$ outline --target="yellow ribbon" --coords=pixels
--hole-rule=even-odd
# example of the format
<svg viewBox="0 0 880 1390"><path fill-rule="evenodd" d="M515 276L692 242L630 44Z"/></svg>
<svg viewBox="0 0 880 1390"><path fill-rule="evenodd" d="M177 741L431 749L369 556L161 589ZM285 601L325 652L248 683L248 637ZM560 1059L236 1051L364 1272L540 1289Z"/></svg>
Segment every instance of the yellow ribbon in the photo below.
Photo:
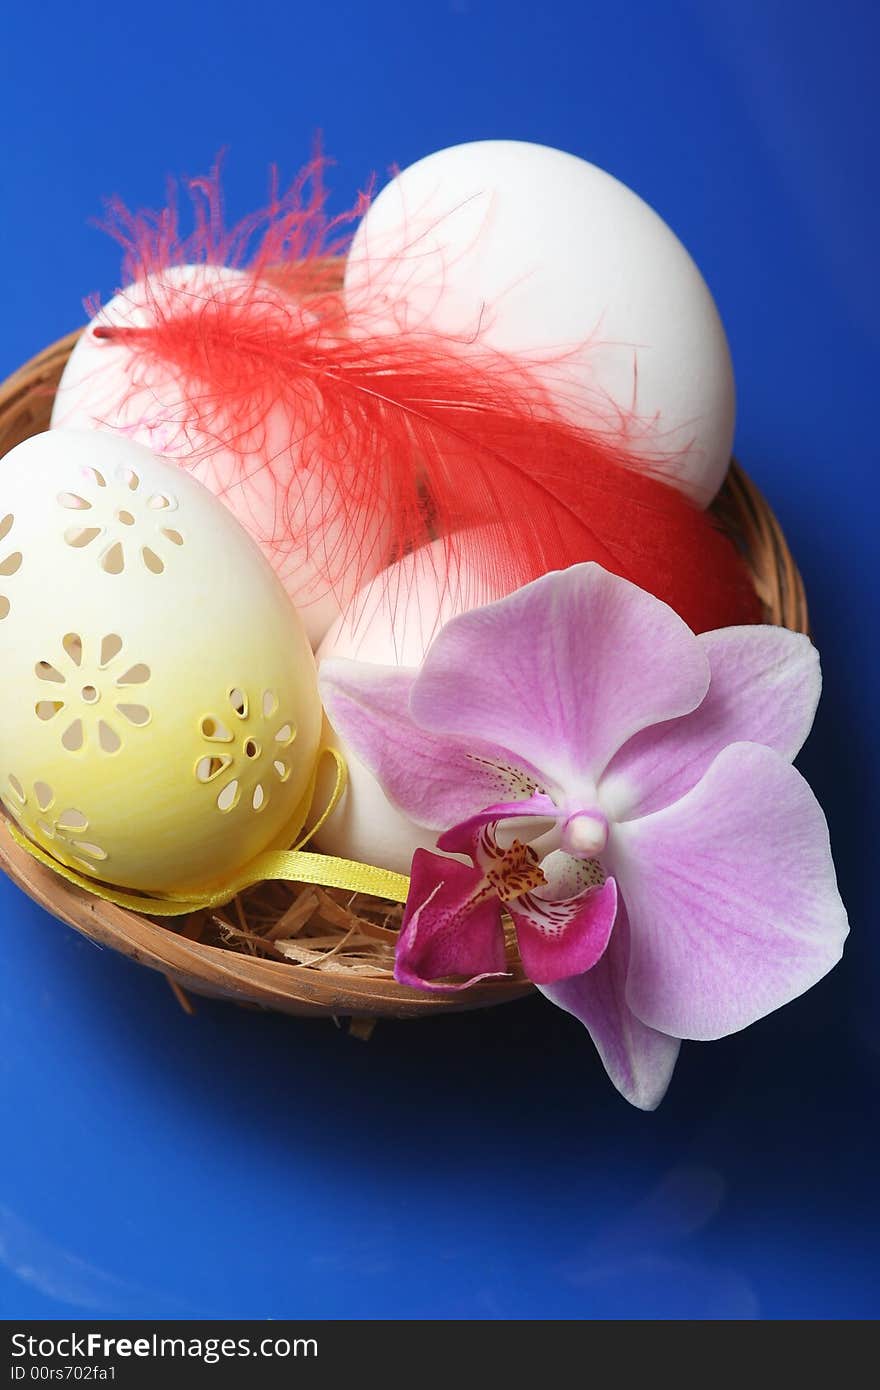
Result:
<svg viewBox="0 0 880 1390"><path fill-rule="evenodd" d="M288 850L272 850L261 853L222 888L206 894L180 895L154 895L122 892L69 868L26 837L16 824L9 822L9 830L16 843L36 860L76 886L118 906L150 915L173 916L221 906L246 889L266 880L298 882L362 893L403 903L408 896L409 880L407 876L347 859L303 851L301 846L314 836L338 804L347 782L347 769L341 756L334 748L324 748L320 752L310 784L292 822L300 831L312 799L320 758L328 753L336 762L336 781L329 802L316 823Z"/></svg>

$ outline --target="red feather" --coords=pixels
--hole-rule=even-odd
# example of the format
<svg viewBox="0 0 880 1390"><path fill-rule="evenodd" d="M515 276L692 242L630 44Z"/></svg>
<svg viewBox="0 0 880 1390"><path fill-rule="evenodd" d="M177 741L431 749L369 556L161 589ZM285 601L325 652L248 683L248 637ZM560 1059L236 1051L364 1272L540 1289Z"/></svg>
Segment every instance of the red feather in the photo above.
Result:
<svg viewBox="0 0 880 1390"><path fill-rule="evenodd" d="M630 451L624 417L616 428L576 429L560 415L527 365L503 355L428 333L372 335L370 305L349 306L327 287L328 252L340 254L340 228L363 211L364 203L344 219L327 220L318 160L283 197L274 185L269 208L224 232L218 171L189 187L196 209L195 231L181 238L173 198L164 213L131 215L119 202L110 206L115 232L126 246L125 277L136 281L176 264L206 261L249 266L248 289L196 299L164 293L156 297L152 323L143 328L95 327L95 336L124 346L137 358L173 369L198 431L225 444L262 437L258 425L282 401L295 425L292 450L281 457L258 457L242 448L241 477L269 468L275 476L282 525L317 529L339 524L342 538L323 577L331 589L353 564L369 571L365 550L377 515L388 520L390 558L441 536L450 571L456 563L476 572L486 598L582 560L595 560L669 602L695 631L761 620L760 607L739 554L711 519L656 473L657 466ZM302 520L303 479L319 478L320 507ZM471 528L497 522L490 535Z"/></svg>

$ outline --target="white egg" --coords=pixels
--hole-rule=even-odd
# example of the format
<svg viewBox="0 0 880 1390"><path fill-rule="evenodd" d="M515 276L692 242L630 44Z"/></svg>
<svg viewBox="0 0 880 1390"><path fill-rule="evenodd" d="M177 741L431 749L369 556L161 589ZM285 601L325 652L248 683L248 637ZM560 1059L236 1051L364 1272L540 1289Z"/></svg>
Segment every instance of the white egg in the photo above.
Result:
<svg viewBox="0 0 880 1390"><path fill-rule="evenodd" d="M282 402L243 427L222 414L197 421L174 372L159 364L144 362L127 343L96 338L96 326L144 327L155 320L157 307L163 315L208 304L217 296L235 300L254 295L254 281L246 273L219 266L198 265L169 268L117 294L85 329L67 362L54 402L51 427L106 430L145 445L153 452L177 461L220 498L265 553L299 611L312 644L316 646L364 578L384 563L383 528L379 521L341 574L335 575L331 593L322 575L345 553L342 520L317 521L324 508L319 479L297 470L296 422ZM272 285L259 284L258 297L298 321L303 311Z"/></svg>
<svg viewBox="0 0 880 1390"><path fill-rule="evenodd" d="M414 668L420 666L436 634L452 617L490 599L502 596L500 592L488 593L463 561L447 572L446 551L442 542L434 542L381 573L359 594L347 613L334 624L317 652L318 663L340 657L377 665ZM324 735L342 753L348 768L348 786L338 806L315 837L315 844L324 852L408 874L415 848L435 848L437 834L414 823L390 803L377 779L332 727ZM326 805L333 784L330 770L322 767L316 794L315 809Z"/></svg>
<svg viewBox="0 0 880 1390"><path fill-rule="evenodd" d="M482 344L540 363L539 374L561 409L577 424L618 429L625 418L630 444L705 507L714 496L727 470L732 442L735 406L733 375L725 334L711 294L688 252L662 219L632 191L598 167L559 150L515 141L479 141L441 150L408 167L383 189L361 222L348 258L345 285L352 308L369 308L371 330L386 333L429 328L476 346Z"/></svg>
<svg viewBox="0 0 880 1390"><path fill-rule="evenodd" d="M0 801L42 849L81 873L124 887L175 894L220 886L264 849L289 846L303 821L318 749L322 718L314 659L300 621L266 560L226 509L195 479L137 444L106 433L57 430L31 437L0 461L0 660L4 675L0 749Z"/></svg>

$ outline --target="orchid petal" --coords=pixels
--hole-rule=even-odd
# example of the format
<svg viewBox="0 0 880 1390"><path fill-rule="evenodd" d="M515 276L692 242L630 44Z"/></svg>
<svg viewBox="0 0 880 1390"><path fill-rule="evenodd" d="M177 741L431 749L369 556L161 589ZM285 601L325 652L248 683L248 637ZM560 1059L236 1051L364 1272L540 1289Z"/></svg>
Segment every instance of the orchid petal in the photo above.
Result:
<svg viewBox="0 0 880 1390"><path fill-rule="evenodd" d="M618 752L603 776L600 794L602 805L617 819L630 819L646 815L679 799L695 785L717 756L730 743L746 741L772 747L790 761L799 751L812 725L821 687L818 653L806 636L768 625L734 628L706 633L697 638L708 658L711 670L710 688L700 707L684 717L641 731Z"/></svg>
<svg viewBox="0 0 880 1390"><path fill-rule="evenodd" d="M575 897L552 901L545 900L532 892L506 904L515 926L520 956L526 976L536 984L546 984L579 975L595 966L605 951L614 925L617 908L617 889L614 879L609 878L600 886L589 886Z"/></svg>
<svg viewBox="0 0 880 1390"><path fill-rule="evenodd" d="M696 637L669 607L627 581L592 563L542 577L504 599L453 618L439 633L412 688L410 708L415 719L426 730L467 739L483 738L521 754L564 788L574 778L597 778L619 747L645 726L688 713L702 701L710 682L708 660Z"/></svg>
<svg viewBox="0 0 880 1390"><path fill-rule="evenodd" d="M506 821L508 831L515 833L517 827L509 825L511 821L537 821L558 820L562 814L549 796L540 793L522 801L493 804L451 828L439 837L437 843L439 849L451 853L470 855L477 864L484 864L483 832L488 826L502 821ZM490 843L494 849L495 835L493 830Z"/></svg>
<svg viewBox="0 0 880 1390"><path fill-rule="evenodd" d="M439 992L459 991L484 979L508 974L500 906L496 895L479 892L484 881L482 871L421 849L413 857L410 892L400 932L395 963L395 980L407 986ZM463 977L460 982L448 983L448 977Z"/></svg>
<svg viewBox="0 0 880 1390"><path fill-rule="evenodd" d="M322 663L319 678L320 690L329 718L337 731L379 781L390 802L420 825L437 831L460 822L490 802L513 795L527 797L539 788L535 769L481 739L464 741L426 732L413 722L408 703L417 672L336 658Z"/></svg>
<svg viewBox="0 0 880 1390"><path fill-rule="evenodd" d="M627 983L627 1003L643 1022L675 1037L717 1039L743 1028L801 994L823 977L839 958L847 929L846 914L837 889L825 818L811 790L799 773L775 750L751 743L736 743L721 752L698 785L676 803L649 816L614 826L606 862L617 878L631 924L631 958Z"/></svg>
<svg viewBox="0 0 880 1390"><path fill-rule="evenodd" d="M585 974L538 988L549 1000L578 1019L588 1029L610 1079L627 1101L642 1110L653 1110L658 1106L668 1088L680 1049L679 1040L650 1028L634 1015L626 1001L625 992L629 950L629 928L624 907L620 903L616 923L607 948L599 962Z"/></svg>

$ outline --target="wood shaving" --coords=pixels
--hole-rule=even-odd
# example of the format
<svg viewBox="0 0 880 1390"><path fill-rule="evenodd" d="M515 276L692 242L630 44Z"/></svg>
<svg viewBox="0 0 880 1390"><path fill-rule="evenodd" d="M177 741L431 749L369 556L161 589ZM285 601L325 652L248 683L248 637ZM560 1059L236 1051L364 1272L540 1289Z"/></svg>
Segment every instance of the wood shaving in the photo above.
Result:
<svg viewBox="0 0 880 1390"><path fill-rule="evenodd" d="M194 913L181 921L180 932L188 938L244 954L285 961L319 971L327 969L380 980L393 980L394 955L403 909L401 905L363 895L309 885L266 882L248 890L219 911Z"/></svg>

